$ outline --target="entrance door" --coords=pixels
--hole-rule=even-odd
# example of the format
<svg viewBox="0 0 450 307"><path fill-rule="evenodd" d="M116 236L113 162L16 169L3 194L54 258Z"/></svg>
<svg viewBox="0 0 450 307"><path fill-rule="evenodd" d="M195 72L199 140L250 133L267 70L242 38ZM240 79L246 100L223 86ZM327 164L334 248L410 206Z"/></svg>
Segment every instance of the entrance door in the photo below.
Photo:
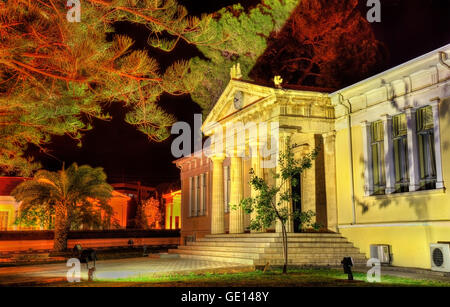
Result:
<svg viewBox="0 0 450 307"><path fill-rule="evenodd" d="M298 174L294 177L296 180L297 184L294 186L293 182L291 185L291 192L293 196L292 206L293 212L300 211L301 211L301 178L300 174ZM300 227L300 223L298 219L294 219L294 232L300 232L299 225Z"/></svg>

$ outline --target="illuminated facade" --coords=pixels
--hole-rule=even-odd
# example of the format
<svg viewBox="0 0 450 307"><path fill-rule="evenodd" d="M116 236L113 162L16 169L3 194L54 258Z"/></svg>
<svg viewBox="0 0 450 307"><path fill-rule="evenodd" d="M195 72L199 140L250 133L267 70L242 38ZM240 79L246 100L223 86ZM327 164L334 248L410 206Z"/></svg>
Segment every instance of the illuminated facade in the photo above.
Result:
<svg viewBox="0 0 450 307"><path fill-rule="evenodd" d="M17 226L14 225L16 214L19 208L19 204L10 194L15 187L19 184L28 179L21 177L0 177L0 231L5 230L10 230L17 229Z"/></svg>
<svg viewBox="0 0 450 307"><path fill-rule="evenodd" d="M0 177L0 231L11 230L43 230L43 228L38 226L34 227L25 227L20 225L16 225L15 222L20 207L20 203L16 201L14 197L10 195L14 188L22 182L30 178L16 177ZM113 211L112 221L114 221L114 225L113 228L127 228L128 209L131 197L118 191L114 190L108 204L112 207Z"/></svg>
<svg viewBox="0 0 450 307"><path fill-rule="evenodd" d="M124 223L124 228L135 228L135 218L136 220L138 202L146 200L150 198L154 198L159 200L158 193L156 188L143 185L139 182L134 183L115 183L111 184L115 191L122 193L125 196L129 198L126 205L126 211L125 215L126 219Z"/></svg>
<svg viewBox="0 0 450 307"><path fill-rule="evenodd" d="M212 144L233 144L226 151L216 151L207 157L199 153L174 161L181 170L182 194L181 207L182 243L209 234L229 233L234 234L248 232L250 217L241 210L230 210L230 206L255 193L248 184L250 167L259 176L270 180L270 170L275 168L268 163L267 158L260 157L260 148L268 145L266 135L279 137L268 148L285 148L286 137L290 137L294 154L298 159L318 146L321 150L312 167L301 174L300 186L292 191L302 196L299 203L285 203L287 210L315 210L317 222L330 231L339 232L350 240L370 259L370 244L390 244L393 265L424 268L430 268L429 244L450 241L450 198L444 187L450 176L450 135L444 134L450 123L450 44L427 54L334 93L261 86L242 80L234 73L227 87L201 127L205 136L214 136ZM244 123L229 134L215 129L221 126L226 130L238 123ZM298 228L294 221L288 221L288 232L297 232ZM251 123L256 123L258 134L248 133ZM275 224L266 231L280 232L280 225ZM244 130L245 139L240 143L236 135ZM287 184L284 189L293 189Z"/></svg>
<svg viewBox="0 0 450 307"><path fill-rule="evenodd" d="M176 191L162 195L162 200L165 212L165 229L172 230L181 228L181 190Z"/></svg>

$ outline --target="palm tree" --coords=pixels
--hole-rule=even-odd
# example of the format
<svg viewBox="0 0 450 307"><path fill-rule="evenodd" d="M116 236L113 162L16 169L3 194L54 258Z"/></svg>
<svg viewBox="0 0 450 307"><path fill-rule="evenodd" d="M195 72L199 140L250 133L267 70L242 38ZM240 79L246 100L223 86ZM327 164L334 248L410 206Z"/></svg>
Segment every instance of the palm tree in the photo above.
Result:
<svg viewBox="0 0 450 307"><path fill-rule="evenodd" d="M12 194L17 200L22 202L20 208L50 208L54 213L54 253L64 252L67 248L67 244L68 232L75 219L79 219L79 213L86 211L79 208L92 206L92 201L95 200L102 206L106 208L113 189L106 181L106 175L102 168L93 168L87 165L79 166L75 162L67 169L63 169L57 172L52 172L45 170L38 170L32 180L26 181L17 186ZM48 214L51 214L50 209Z"/></svg>

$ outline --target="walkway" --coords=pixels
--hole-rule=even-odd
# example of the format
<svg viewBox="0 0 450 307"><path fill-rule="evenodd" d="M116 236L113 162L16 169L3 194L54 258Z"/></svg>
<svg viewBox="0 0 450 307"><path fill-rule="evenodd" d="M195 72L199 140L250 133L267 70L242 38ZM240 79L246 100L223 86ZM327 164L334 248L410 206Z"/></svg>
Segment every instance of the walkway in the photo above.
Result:
<svg viewBox="0 0 450 307"><path fill-rule="evenodd" d="M95 279L110 280L120 278L126 278L152 275L153 276L173 274L204 273L206 272L217 273L250 271L254 269L252 266L192 259L174 258L130 258L124 259L97 261ZM64 263L50 264L9 267L0 268L0 286L11 286L32 285L45 283L65 281L69 267ZM82 271L81 276L82 280L87 280L87 272L86 265L82 263Z"/></svg>

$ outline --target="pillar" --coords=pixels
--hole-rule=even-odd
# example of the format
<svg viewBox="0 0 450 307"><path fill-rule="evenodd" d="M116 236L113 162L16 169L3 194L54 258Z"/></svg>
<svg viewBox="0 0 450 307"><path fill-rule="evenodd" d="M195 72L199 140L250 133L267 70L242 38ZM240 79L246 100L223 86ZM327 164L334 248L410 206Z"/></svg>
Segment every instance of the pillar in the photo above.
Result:
<svg viewBox="0 0 450 307"><path fill-rule="evenodd" d="M440 128L439 109L439 105L440 99L436 98L431 101L431 105L432 109L434 126L434 140L435 152L436 174L436 189L444 188L444 185L442 171L441 151Z"/></svg>
<svg viewBox="0 0 450 307"><path fill-rule="evenodd" d="M244 213L243 209L240 205L240 203L243 198L243 178L242 174L243 170L242 163L242 158L234 154L231 158L230 168L231 182L230 200L231 208L230 206L229 225L229 233L244 233Z"/></svg>
<svg viewBox="0 0 450 307"><path fill-rule="evenodd" d="M407 118L407 133L408 151L409 155L408 156L409 178L409 191L417 191L420 187L420 171L417 144L417 138L416 115L416 111L411 107L406 109L405 113Z"/></svg>
<svg viewBox="0 0 450 307"><path fill-rule="evenodd" d="M332 131L323 135L324 145L324 152L325 174L326 203L327 217L327 221L328 229L335 232L338 232L338 221L336 179L336 169L335 148L335 144L336 132Z"/></svg>
<svg viewBox="0 0 450 307"><path fill-rule="evenodd" d="M258 143L259 142L255 141L250 143L251 149L251 167L253 170L256 177L262 178L264 177L263 170L261 166L261 158L259 152L259 148ZM255 190L252 185L251 190L251 198L255 198L259 192ZM251 212L251 220L254 220L257 215L256 211ZM262 232L265 230L263 229L259 230L251 230L251 232Z"/></svg>
<svg viewBox="0 0 450 307"><path fill-rule="evenodd" d="M213 165L213 171L212 196L211 219L211 234L221 234L225 232L224 219L224 199L223 176L223 161L225 157L224 155L216 155L211 158Z"/></svg>

